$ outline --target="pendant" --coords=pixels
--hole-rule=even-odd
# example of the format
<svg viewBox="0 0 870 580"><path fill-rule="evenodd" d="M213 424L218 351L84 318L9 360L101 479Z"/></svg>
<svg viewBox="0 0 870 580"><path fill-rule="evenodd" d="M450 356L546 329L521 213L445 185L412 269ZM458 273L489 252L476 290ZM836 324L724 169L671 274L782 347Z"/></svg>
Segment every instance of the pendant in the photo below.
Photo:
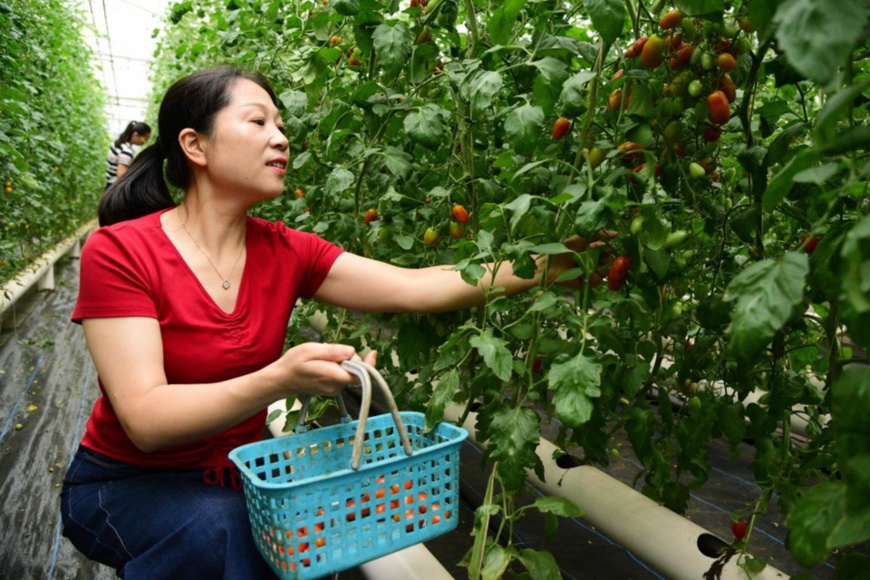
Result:
<svg viewBox="0 0 870 580"><path fill-rule="evenodd" d="M231 283L227 280L225 280L222 284L223 289L228 290L230 289L231 285Z"/></svg>

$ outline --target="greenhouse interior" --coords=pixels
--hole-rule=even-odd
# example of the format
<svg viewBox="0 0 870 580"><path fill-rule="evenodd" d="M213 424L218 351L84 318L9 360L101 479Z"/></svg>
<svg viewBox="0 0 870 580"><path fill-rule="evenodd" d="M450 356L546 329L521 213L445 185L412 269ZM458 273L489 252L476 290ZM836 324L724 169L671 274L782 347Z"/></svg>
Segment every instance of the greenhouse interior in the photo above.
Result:
<svg viewBox="0 0 870 580"><path fill-rule="evenodd" d="M525 579L870 579L870 1L801 0L0 0L0 492L0 578L164 578Z"/></svg>

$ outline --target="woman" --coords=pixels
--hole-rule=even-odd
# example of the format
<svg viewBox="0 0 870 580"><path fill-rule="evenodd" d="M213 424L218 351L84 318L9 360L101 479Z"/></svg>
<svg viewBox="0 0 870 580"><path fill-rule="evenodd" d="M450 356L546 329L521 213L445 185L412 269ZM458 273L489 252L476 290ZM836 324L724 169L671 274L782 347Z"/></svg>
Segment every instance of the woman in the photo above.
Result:
<svg viewBox="0 0 870 580"><path fill-rule="evenodd" d="M144 145L151 137L151 127L145 123L131 121L110 148L107 155L106 189L127 171L134 158L133 145Z"/></svg>
<svg viewBox="0 0 870 580"><path fill-rule="evenodd" d="M481 305L490 286L513 294L539 283L541 273L531 280L518 279L507 266L478 287L468 285L450 267L403 269L347 253L315 236L246 215L250 205L282 194L289 148L273 92L262 78L228 67L197 72L176 82L165 95L159 113L159 136L153 145L142 151L123 178L111 187L100 203L100 228L87 241L81 259L81 287L72 320L82 323L102 388L79 449L65 478L62 494L64 533L85 555L114 567L124 578L257 578L271 575L252 540L243 494L227 455L234 447L260 439L269 403L299 394L334 396L354 378L338 364L356 355L352 346L306 343L282 352L289 317L297 298L311 298L358 311L436 312ZM551 278L575 264L568 253L548 263ZM184 192L183 202L176 206L163 179L167 180Z"/></svg>

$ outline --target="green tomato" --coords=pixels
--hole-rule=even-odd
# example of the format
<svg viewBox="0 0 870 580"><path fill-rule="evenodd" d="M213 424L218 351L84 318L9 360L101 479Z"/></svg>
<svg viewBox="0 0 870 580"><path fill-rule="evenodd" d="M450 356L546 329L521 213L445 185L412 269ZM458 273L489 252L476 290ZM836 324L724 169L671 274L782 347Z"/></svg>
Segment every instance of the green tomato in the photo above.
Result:
<svg viewBox="0 0 870 580"><path fill-rule="evenodd" d="M687 231L683 230L678 230L668 234L664 246L665 248L670 249L675 248L681 245L688 239L689 235Z"/></svg>
<svg viewBox="0 0 870 580"><path fill-rule="evenodd" d="M694 18L688 17L684 17L681 22L682 27L684 32L684 37L691 39L695 37L697 33L697 26L695 25Z"/></svg>
<svg viewBox="0 0 870 580"><path fill-rule="evenodd" d="M644 219L643 216L639 215L632 220L630 227L630 230L633 235L638 235L642 231Z"/></svg>
<svg viewBox="0 0 870 580"><path fill-rule="evenodd" d="M708 71L713 69L716 65L715 60L710 53L704 52L702 55L701 60L702 68Z"/></svg>
<svg viewBox="0 0 870 580"><path fill-rule="evenodd" d="M691 162L689 166L689 172L690 176L694 179L698 179L702 178L706 176L706 172L704 168L699 164L695 162Z"/></svg>
<svg viewBox="0 0 870 580"><path fill-rule="evenodd" d="M699 79L694 79L688 86L688 91L689 95L696 98L700 96L703 89L703 85Z"/></svg>

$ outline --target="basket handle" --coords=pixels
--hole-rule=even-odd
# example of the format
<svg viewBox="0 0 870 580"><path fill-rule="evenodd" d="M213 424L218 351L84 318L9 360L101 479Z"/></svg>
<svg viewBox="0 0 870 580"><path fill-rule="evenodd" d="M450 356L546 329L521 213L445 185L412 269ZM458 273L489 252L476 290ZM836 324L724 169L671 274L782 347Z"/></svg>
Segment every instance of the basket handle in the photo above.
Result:
<svg viewBox="0 0 870 580"><path fill-rule="evenodd" d="M360 462L367 418L369 413L372 395L371 390L371 378L374 378L385 397L388 404L406 454L412 456L413 450L408 435L391 392L381 374L372 366L364 362L356 360L345 360L340 364L344 369L360 378L363 394L352 457L352 468L357 471Z"/></svg>

